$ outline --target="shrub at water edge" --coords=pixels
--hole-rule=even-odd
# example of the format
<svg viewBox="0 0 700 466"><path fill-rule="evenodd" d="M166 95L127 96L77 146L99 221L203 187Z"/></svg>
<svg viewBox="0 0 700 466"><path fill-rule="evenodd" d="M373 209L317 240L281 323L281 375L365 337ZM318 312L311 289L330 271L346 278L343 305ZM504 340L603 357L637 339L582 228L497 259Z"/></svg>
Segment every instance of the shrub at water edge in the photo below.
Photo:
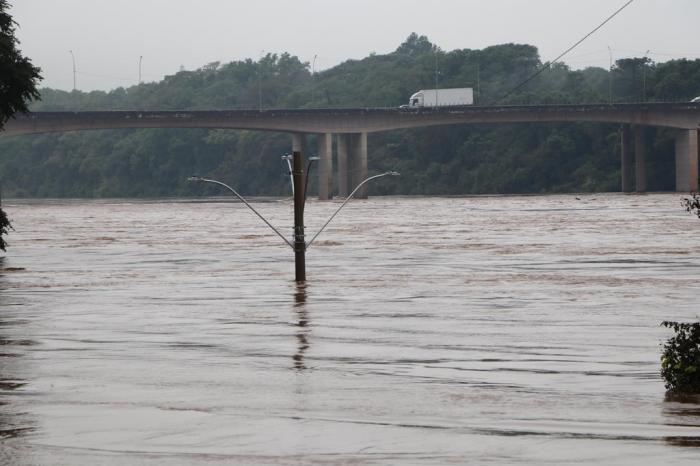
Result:
<svg viewBox="0 0 700 466"><path fill-rule="evenodd" d="M696 193L691 193L692 198L683 198L681 202L682 206L686 209L687 212L696 214L700 219L700 194Z"/></svg>
<svg viewBox="0 0 700 466"><path fill-rule="evenodd" d="M675 335L665 343L661 360L661 374L665 380L665 387L672 393L700 393L700 322L690 323L684 323L665 321L661 325L674 329Z"/></svg>

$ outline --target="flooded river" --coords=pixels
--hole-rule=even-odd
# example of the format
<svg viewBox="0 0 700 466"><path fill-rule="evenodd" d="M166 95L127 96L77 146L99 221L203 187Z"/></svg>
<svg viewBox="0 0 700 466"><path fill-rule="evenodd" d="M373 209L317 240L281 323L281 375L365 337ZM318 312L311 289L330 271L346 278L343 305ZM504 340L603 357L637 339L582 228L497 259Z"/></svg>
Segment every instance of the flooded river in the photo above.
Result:
<svg viewBox="0 0 700 466"><path fill-rule="evenodd" d="M319 464L564 464L645 465L700 464L700 401L667 399L659 371L660 346L671 333L658 325L664 320L699 320L700 221L681 209L679 194L637 196L608 195L442 198L378 198L350 203L307 252L307 286L296 286L292 251L243 205L223 199L192 201L7 201L3 204L14 222L9 251L0 266L0 464L32 465ZM291 234L291 200L262 200L253 204L277 226ZM339 204L309 200L306 210L307 233L314 233Z"/></svg>

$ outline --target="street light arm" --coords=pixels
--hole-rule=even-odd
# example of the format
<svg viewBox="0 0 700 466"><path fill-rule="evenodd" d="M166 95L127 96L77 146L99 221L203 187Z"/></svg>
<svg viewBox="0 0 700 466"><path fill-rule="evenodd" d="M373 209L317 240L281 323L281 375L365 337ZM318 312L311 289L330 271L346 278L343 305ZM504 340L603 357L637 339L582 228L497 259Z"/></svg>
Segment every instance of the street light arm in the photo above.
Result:
<svg viewBox="0 0 700 466"><path fill-rule="evenodd" d="M292 156L289 154L282 156L282 160L286 160L288 168L288 173L290 177L290 181L292 190L292 198L294 195L294 181L292 173L292 167L291 160Z"/></svg>
<svg viewBox="0 0 700 466"><path fill-rule="evenodd" d="M319 157L310 157L307 166L306 175L304 185L304 198L302 207L302 211L304 211L308 192L308 186L310 171L312 165L314 161L319 160Z"/></svg>
<svg viewBox="0 0 700 466"><path fill-rule="evenodd" d="M238 193L232 188L226 184L219 181L196 176L192 176L187 178L189 182L190 181L198 181L212 183L217 184L224 187L230 191L241 201L249 208L283 240L288 245L293 249L295 249L291 242L287 239L272 225L255 209Z"/></svg>
<svg viewBox="0 0 700 466"><path fill-rule="evenodd" d="M395 171L390 171L378 175L372 176L368 178L363 181L349 194L345 200L341 205L331 216L316 234L312 238L306 245L307 250L313 242L321 233L339 212L353 197L353 196L363 185L372 180L381 177L389 175L394 176L399 176L400 174Z"/></svg>

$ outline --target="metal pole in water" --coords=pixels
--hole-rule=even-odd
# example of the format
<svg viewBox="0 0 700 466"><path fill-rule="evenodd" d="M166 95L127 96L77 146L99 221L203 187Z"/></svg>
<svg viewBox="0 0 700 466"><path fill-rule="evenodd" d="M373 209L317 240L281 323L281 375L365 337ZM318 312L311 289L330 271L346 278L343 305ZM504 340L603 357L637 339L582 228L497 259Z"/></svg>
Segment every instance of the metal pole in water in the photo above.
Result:
<svg viewBox="0 0 700 466"><path fill-rule="evenodd" d="M398 177L399 173L392 171L369 177L362 182L349 194L345 200L307 244L305 241L304 224L303 214L304 215L306 185L304 181L303 156L300 151L294 151L292 158L293 162L291 170L294 193L294 239L293 244L236 191L226 184L216 180L195 176L188 177L188 181L196 181L212 183L225 187L250 209L288 245L295 251L295 276L296 282L302 283L306 281L305 266L305 252L316 239L362 186L374 179L389 175ZM319 158L310 156L308 172L313 161Z"/></svg>
<svg viewBox="0 0 700 466"><path fill-rule="evenodd" d="M305 259L306 245L304 235L304 222L303 215L304 207L305 189L303 177L303 154L299 151L293 151L293 162L292 173L294 188L294 240L295 262L295 278L297 282L303 282L306 280L305 267Z"/></svg>

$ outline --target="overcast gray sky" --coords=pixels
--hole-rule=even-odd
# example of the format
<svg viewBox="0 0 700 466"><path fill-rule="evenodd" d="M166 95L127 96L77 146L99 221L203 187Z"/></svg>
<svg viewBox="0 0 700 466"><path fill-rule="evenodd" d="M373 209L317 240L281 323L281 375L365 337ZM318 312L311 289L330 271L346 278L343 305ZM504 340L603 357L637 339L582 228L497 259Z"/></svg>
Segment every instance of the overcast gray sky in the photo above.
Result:
<svg viewBox="0 0 700 466"><path fill-rule="evenodd" d="M289 52L310 63L317 54L316 70L326 69L350 58L363 58L373 51L380 54L392 51L412 32L424 35L443 49L478 48L507 42L528 43L538 47L543 61L553 59L624 4L624 0L275 0L11 0L11 12L20 26L17 32L24 53L43 69L43 86L72 90L73 79L70 49L74 52L77 68L77 86L79 90L108 89L137 84L139 56L143 56L142 73L143 81L155 81L180 69L195 69L214 61L228 62L249 57L257 60L263 52ZM681 57L700 58L700 0L636 0L626 10L563 60L573 67L609 66L609 45L615 59L625 56L643 56L648 49L653 60L662 61Z"/></svg>

